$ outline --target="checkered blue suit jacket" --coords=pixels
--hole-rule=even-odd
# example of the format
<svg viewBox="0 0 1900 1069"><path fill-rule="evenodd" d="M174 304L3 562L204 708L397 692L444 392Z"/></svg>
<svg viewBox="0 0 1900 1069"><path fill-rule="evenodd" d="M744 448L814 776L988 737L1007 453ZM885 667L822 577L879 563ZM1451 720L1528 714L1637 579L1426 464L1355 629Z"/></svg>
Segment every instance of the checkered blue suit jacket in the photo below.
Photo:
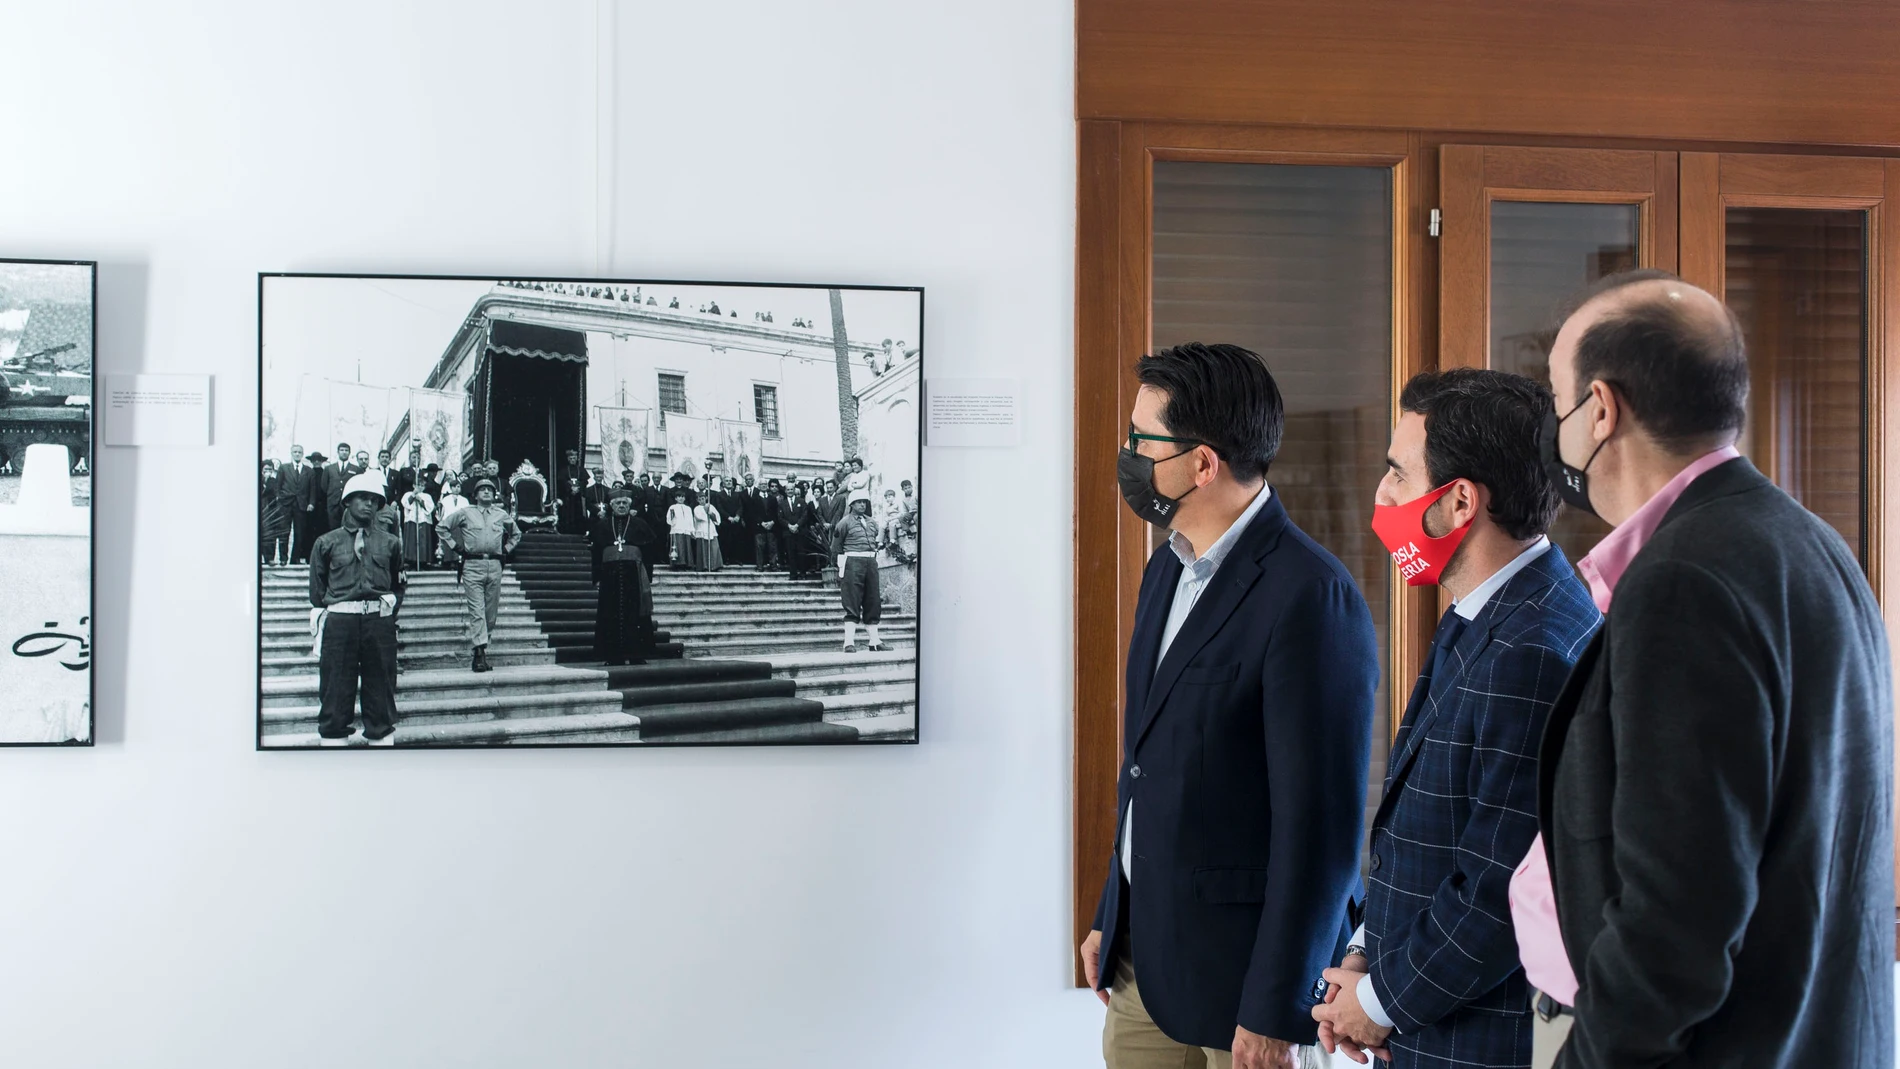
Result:
<svg viewBox="0 0 1900 1069"><path fill-rule="evenodd" d="M1546 718L1577 658L1600 623L1600 614L1561 550L1554 545L1507 581L1457 639L1439 674L1416 684L1393 748L1383 801L1373 823L1365 934L1375 992L1397 1029L1388 1041L1396 1068L1529 1067L1531 1058L1530 991L1521 969L1508 901L1508 881L1538 832L1538 751Z"/></svg>

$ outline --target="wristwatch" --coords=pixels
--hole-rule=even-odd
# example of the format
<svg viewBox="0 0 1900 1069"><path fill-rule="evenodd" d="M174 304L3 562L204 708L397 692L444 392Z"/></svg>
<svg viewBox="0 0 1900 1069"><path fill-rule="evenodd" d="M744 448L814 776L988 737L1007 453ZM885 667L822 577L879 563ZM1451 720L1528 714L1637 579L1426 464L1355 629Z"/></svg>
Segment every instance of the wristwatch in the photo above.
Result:
<svg viewBox="0 0 1900 1069"><path fill-rule="evenodd" d="M1370 958L1365 947L1356 945L1349 945L1346 951L1346 956L1351 956L1356 955Z"/></svg>

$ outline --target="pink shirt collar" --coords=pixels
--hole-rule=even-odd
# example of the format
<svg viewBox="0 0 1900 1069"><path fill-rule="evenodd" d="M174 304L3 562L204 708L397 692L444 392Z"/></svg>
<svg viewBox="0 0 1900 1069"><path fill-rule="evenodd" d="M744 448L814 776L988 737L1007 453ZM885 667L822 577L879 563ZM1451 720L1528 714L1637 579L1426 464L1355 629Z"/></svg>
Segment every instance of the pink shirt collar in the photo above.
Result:
<svg viewBox="0 0 1900 1069"><path fill-rule="evenodd" d="M1629 565L1651 538L1665 515L1694 480L1715 467L1742 456L1731 444L1711 452L1692 462L1578 562L1578 569L1589 584L1595 604L1601 612L1609 612L1614 588Z"/></svg>

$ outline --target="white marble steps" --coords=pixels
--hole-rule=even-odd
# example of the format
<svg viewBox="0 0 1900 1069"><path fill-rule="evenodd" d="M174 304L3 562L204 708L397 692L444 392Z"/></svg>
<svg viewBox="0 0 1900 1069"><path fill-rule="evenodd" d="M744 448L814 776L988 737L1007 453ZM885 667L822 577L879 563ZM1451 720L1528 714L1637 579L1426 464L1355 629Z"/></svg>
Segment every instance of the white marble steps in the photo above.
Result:
<svg viewBox="0 0 1900 1069"><path fill-rule="evenodd" d="M763 619L770 618L784 619L812 614L842 619L842 600L835 593L828 598L811 600L794 600L776 595L764 595L730 601L684 598L654 598L655 613L663 617L685 619L694 617L729 618L740 616ZM897 604L887 602L883 607L885 617L897 617L901 611Z"/></svg>
<svg viewBox="0 0 1900 1069"><path fill-rule="evenodd" d="M436 747L514 745L552 745L638 743L649 745L675 745L837 742L837 726L821 723L773 724L701 731L686 735L641 739L639 716L618 712L549 717L526 717L482 723L464 723L421 726L413 729L399 728L395 736L397 748L420 746ZM275 736L267 745L290 747L313 747L320 744L316 732ZM365 746L360 733L349 740L352 747Z"/></svg>
<svg viewBox="0 0 1900 1069"><path fill-rule="evenodd" d="M825 721L843 724L858 730L862 738L913 737L916 727L916 663L913 651L904 650L877 654L832 652L774 657L774 676L795 681L798 697L819 701L826 707Z"/></svg>
<svg viewBox="0 0 1900 1069"><path fill-rule="evenodd" d="M742 568L715 573L660 571L654 579L655 620L685 647L687 658L762 661L772 664L775 677L794 681L797 697L821 703L825 723L849 727L865 740L915 738L917 618L887 605L878 638L892 650L876 655L862 649L869 636L859 630L860 653L844 654L842 609L837 588Z"/></svg>
<svg viewBox="0 0 1900 1069"><path fill-rule="evenodd" d="M737 637L726 636L715 639L682 639L676 635L675 640L685 643L687 658L701 658L778 661L783 655L842 651L842 626L821 632ZM883 632L879 635L883 643L894 651L913 651L917 642L913 629L909 632ZM866 640L861 630L857 640L861 649ZM662 628L671 629L662 621Z"/></svg>
<svg viewBox="0 0 1900 1069"><path fill-rule="evenodd" d="M683 646L686 657L766 660L775 664L785 657L841 650L843 642L842 608L837 590L807 582L795 583L780 573L758 573L746 567L714 573L661 571L654 581L656 623ZM895 613L895 606L887 606L879 640L894 648L915 648L917 632L916 617Z"/></svg>
<svg viewBox="0 0 1900 1069"><path fill-rule="evenodd" d="M479 675L464 669L406 671L399 674L396 699L399 745L426 744L432 739L501 742L555 735L599 741L587 734L606 724L612 730L637 729L637 718L626 719L621 712L622 695L606 688L607 674L601 670L551 664L503 667ZM263 746L309 745L296 740L306 736L314 740L319 704L315 676L265 677L261 688ZM562 726L524 722L562 720Z"/></svg>
<svg viewBox="0 0 1900 1069"><path fill-rule="evenodd" d="M398 618L398 663L401 676L424 670L466 670L471 651L465 637L466 602L464 593L450 572L412 572ZM314 681L319 660L311 655L307 572L301 569L267 569L263 582L263 602L260 626L260 666L266 677L309 675ZM540 624L515 583L504 580L500 610L488 650L488 660L498 668L553 664L556 656Z"/></svg>
<svg viewBox="0 0 1900 1069"><path fill-rule="evenodd" d="M617 710L550 716L523 716L480 721L410 725L400 721L395 736L396 747L445 747L464 746L596 744L639 741L639 718ZM316 731L266 736L265 746L304 747L321 745ZM350 746L366 745L359 733L350 739Z"/></svg>
<svg viewBox="0 0 1900 1069"><path fill-rule="evenodd" d="M496 669L487 673L475 673L466 668L430 669L399 673L397 687L399 710L405 699L474 701L495 696L559 693L593 688L619 704L619 693L605 690L607 675L603 670L565 665L545 664ZM319 695L318 677L313 673L307 675L267 677L260 681L260 703L266 709L309 706L314 717Z"/></svg>
<svg viewBox="0 0 1900 1069"><path fill-rule="evenodd" d="M755 619L740 615L724 620L659 615L660 626L669 632L674 640L686 643L689 649L752 637L820 634L828 637L842 649L844 619L840 613L827 615L778 619ZM915 617L897 618L885 617L880 626L880 635L887 644L898 638L915 640L916 628Z"/></svg>
<svg viewBox="0 0 1900 1069"><path fill-rule="evenodd" d="M462 602L412 597L404 600L401 610L401 621L404 626L449 626L460 628L466 619L466 607ZM310 607L307 600L294 605L266 605L262 619L267 630L274 625L302 627L307 630ZM538 626L538 621L532 610L524 604L515 604L505 595L497 619L498 625Z"/></svg>

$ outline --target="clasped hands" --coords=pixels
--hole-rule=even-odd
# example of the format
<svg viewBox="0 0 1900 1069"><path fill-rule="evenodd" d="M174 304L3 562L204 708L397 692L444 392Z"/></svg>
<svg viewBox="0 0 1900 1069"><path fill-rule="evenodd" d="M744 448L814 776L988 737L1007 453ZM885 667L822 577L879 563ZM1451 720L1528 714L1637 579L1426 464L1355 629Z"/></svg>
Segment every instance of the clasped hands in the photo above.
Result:
<svg viewBox="0 0 1900 1069"><path fill-rule="evenodd" d="M1369 972L1370 964L1365 956L1354 954L1346 957L1338 967L1325 970L1323 977L1328 986L1323 1003L1313 1008L1312 1015L1319 1024L1319 1045L1330 1054L1341 1050L1352 1060L1361 1064L1370 1064L1369 1055L1390 1063L1392 1055L1384 1045L1392 1030L1379 1025L1369 1017L1358 999L1358 983Z"/></svg>

